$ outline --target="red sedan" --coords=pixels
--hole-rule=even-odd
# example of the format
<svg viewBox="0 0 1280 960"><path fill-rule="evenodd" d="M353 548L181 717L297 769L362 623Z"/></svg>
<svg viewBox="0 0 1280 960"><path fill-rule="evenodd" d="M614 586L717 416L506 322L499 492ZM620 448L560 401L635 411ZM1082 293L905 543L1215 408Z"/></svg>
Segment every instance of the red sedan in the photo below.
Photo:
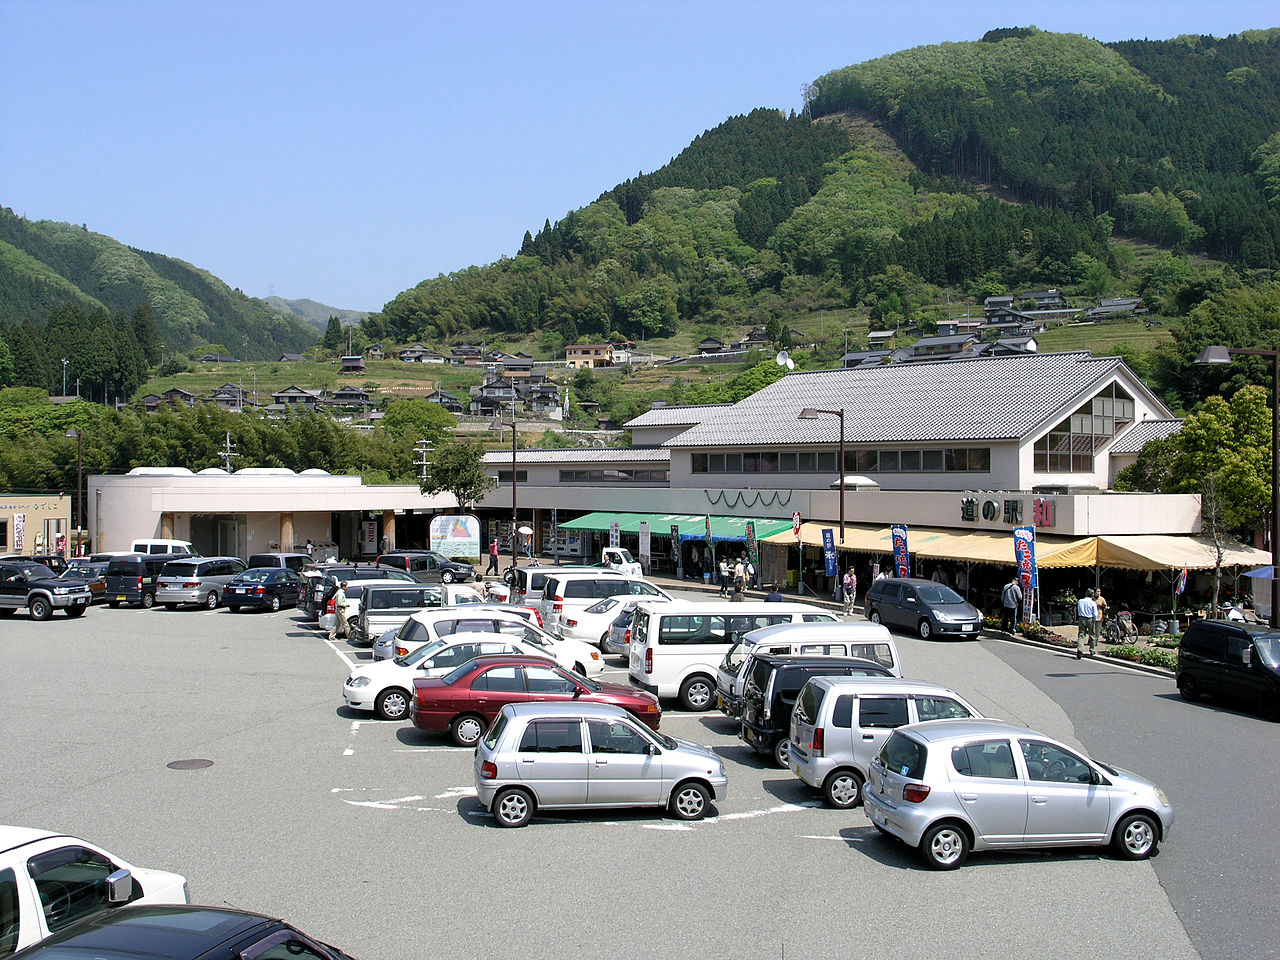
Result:
<svg viewBox="0 0 1280 960"><path fill-rule="evenodd" d="M625 709L655 732L659 727L661 712L656 696L627 685L594 681L562 669L553 662L539 657L503 655L480 657L467 662L443 677L415 679L411 713L414 725L424 731L438 733L448 731L457 745L468 747L475 745L503 706L509 703L540 702L577 702L614 704Z"/></svg>

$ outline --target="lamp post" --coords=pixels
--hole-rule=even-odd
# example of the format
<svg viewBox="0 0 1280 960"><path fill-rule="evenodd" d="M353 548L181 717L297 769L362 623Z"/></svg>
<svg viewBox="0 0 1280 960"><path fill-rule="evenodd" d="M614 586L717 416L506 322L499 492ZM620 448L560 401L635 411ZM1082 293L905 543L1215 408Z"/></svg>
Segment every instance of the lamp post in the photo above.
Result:
<svg viewBox="0 0 1280 960"><path fill-rule="evenodd" d="M845 409L834 410L811 408L805 408L798 414L798 419L819 419L822 415L837 417L839 421L839 467L840 473L839 480L840 494L839 511L840 533L840 543L843 544L845 537L845 477L846 473L845 460Z"/></svg>
<svg viewBox="0 0 1280 960"><path fill-rule="evenodd" d="M66 358L61 358L62 370L62 391L61 396L66 397L66 385L67 367L70 361Z"/></svg>
<svg viewBox="0 0 1280 960"><path fill-rule="evenodd" d="M76 544L78 548L80 542L79 533L83 528L83 500L81 493L83 488L82 477L82 434L78 428L69 428L64 435L68 438L75 438L77 442L77 487L74 501L77 537Z"/></svg>
<svg viewBox="0 0 1280 960"><path fill-rule="evenodd" d="M1271 600L1270 626L1280 628L1280 581L1277 577L1278 552L1280 552L1280 513L1278 497L1280 493L1280 349L1261 349L1231 348L1219 345L1212 345L1204 348L1194 362L1203 365L1217 365L1230 364L1232 356L1247 355L1268 357L1271 361L1272 371L1272 384L1271 397L1272 419L1271 455L1272 463L1272 494L1270 544L1272 559Z"/></svg>

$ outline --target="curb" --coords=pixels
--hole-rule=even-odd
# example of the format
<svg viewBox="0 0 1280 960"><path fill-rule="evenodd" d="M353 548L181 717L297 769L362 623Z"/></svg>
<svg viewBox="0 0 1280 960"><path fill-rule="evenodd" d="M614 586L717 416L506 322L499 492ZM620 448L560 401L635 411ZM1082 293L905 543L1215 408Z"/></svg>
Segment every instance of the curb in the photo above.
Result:
<svg viewBox="0 0 1280 960"><path fill-rule="evenodd" d="M1032 640L1028 638L987 629L982 632L983 637L1057 652L1074 653L1074 648ZM1172 680L1176 679L1174 672L1163 668L1112 657L1102 654L1092 659L1100 659L1112 664L1118 664L1132 670Z"/></svg>

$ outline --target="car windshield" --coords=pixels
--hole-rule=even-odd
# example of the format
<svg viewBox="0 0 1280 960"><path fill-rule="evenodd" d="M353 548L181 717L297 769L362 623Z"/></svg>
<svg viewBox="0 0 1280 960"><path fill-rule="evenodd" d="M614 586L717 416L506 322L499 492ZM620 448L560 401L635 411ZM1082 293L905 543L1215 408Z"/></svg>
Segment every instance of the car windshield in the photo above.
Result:
<svg viewBox="0 0 1280 960"><path fill-rule="evenodd" d="M1255 643L1260 657L1271 669L1280 669L1280 635L1272 634L1255 636Z"/></svg>
<svg viewBox="0 0 1280 960"><path fill-rule="evenodd" d="M618 552L624 562L629 564L634 562L633 557L626 548L620 548Z"/></svg>
<svg viewBox="0 0 1280 960"><path fill-rule="evenodd" d="M19 569L24 573L29 580L41 578L42 579L56 579L57 575L52 569L41 564L33 563L19 565Z"/></svg>
<svg viewBox="0 0 1280 960"><path fill-rule="evenodd" d="M575 673L572 677L576 682L586 687L593 692L598 692L603 689L602 684Z"/></svg>
<svg viewBox="0 0 1280 960"><path fill-rule="evenodd" d="M602 614L606 613L618 604L619 600L614 597L609 597L603 599L587 608L585 612L593 614Z"/></svg>
<svg viewBox="0 0 1280 960"><path fill-rule="evenodd" d="M270 577L272 570L265 568L253 568L248 570L244 571L235 578L238 581L255 583L266 582Z"/></svg>
<svg viewBox="0 0 1280 960"><path fill-rule="evenodd" d="M730 673L736 674L748 655L750 648L743 641L739 640L728 651L721 662L720 667Z"/></svg>
<svg viewBox="0 0 1280 960"><path fill-rule="evenodd" d="M400 657L395 658L395 663L407 667L413 666L443 648L447 644L442 640L435 640Z"/></svg>
<svg viewBox="0 0 1280 960"><path fill-rule="evenodd" d="M917 589L921 600L926 603L935 604L957 604L965 602L962 597L949 587L939 584L920 585Z"/></svg>
<svg viewBox="0 0 1280 960"><path fill-rule="evenodd" d="M678 742L672 738L656 731L648 730L648 735L658 741L660 745L666 749L675 749L679 747Z"/></svg>

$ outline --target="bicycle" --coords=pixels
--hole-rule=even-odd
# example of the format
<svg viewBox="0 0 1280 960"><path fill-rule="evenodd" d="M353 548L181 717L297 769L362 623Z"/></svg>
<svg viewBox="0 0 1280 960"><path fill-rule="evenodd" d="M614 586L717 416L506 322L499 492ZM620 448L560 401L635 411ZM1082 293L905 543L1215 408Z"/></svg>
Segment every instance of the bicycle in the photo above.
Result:
<svg viewBox="0 0 1280 960"><path fill-rule="evenodd" d="M505 568L501 577L502 581L508 586L514 585L515 579L515 572L517 568L518 564L512 564ZM527 556L523 559L527 559L526 567L539 567L542 565L537 557Z"/></svg>
<svg viewBox="0 0 1280 960"><path fill-rule="evenodd" d="M1136 644L1139 635L1136 626L1133 622L1132 615L1128 610L1118 612L1106 620L1104 627L1104 638L1108 643L1131 645Z"/></svg>

